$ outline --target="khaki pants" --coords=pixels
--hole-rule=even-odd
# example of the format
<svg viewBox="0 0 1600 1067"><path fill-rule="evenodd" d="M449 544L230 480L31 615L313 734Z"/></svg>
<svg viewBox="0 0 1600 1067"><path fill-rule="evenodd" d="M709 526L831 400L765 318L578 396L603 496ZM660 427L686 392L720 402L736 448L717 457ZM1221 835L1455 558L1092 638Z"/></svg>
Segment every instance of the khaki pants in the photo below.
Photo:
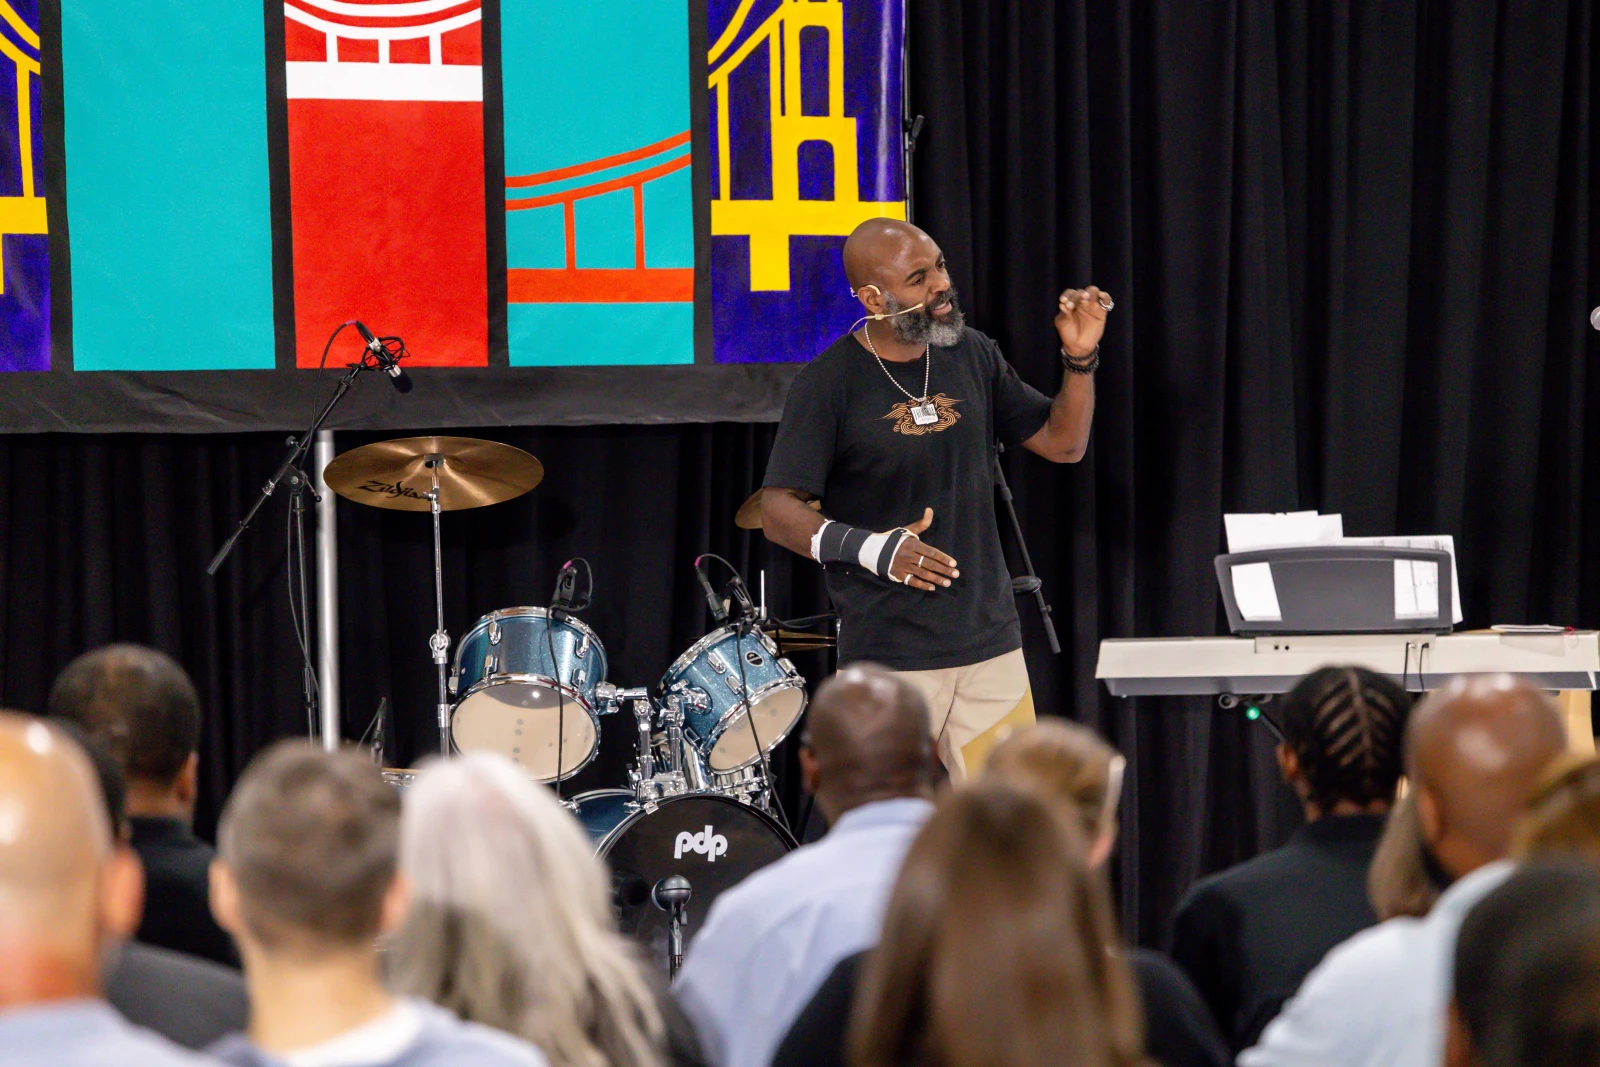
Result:
<svg viewBox="0 0 1600 1067"><path fill-rule="evenodd" d="M941 759L954 783L980 772L990 750L1011 727L1035 723L1035 714L1024 656L1020 649L973 665L935 670L894 672L921 691L929 707L933 733Z"/></svg>

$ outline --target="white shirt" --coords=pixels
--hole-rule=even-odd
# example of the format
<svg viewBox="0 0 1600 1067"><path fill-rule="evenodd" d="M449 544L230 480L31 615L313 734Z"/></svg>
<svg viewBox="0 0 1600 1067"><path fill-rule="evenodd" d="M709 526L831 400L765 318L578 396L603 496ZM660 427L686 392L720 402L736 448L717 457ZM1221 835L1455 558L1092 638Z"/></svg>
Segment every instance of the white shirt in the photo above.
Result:
<svg viewBox="0 0 1600 1067"><path fill-rule="evenodd" d="M416 1005L402 998L387 1012L373 1020L316 1045L286 1053L281 1057L286 1067L350 1067L387 1064L396 1060L418 1040L422 1032L423 1017Z"/></svg>
<svg viewBox="0 0 1600 1067"><path fill-rule="evenodd" d="M1451 997L1455 943L1462 920L1475 905L1509 876L1514 865L1502 860L1465 875L1441 895L1426 918L1396 918L1359 933L1333 949L1309 975L1278 1017L1265 1028L1257 1045L1239 1054L1238 1067L1436 1067L1442 1061L1447 1008Z"/></svg>
<svg viewBox="0 0 1600 1067"><path fill-rule="evenodd" d="M715 1067L766 1067L795 1018L839 960L876 945L888 898L908 846L932 812L931 802L916 798L898 798L864 805L844 813L825 837L760 870L717 899L689 950L673 989L697 1029L706 1059Z"/></svg>

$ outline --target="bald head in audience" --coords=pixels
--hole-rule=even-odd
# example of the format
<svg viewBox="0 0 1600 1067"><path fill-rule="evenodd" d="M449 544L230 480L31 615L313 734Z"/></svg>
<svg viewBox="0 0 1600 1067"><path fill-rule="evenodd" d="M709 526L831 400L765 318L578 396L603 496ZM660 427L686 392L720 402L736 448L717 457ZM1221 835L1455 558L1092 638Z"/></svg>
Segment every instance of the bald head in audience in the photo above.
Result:
<svg viewBox="0 0 1600 1067"><path fill-rule="evenodd" d="M0 711L0 1009L99 995L101 950L107 941L126 939L136 927L142 901L142 878L137 860L115 841L93 768L86 754L63 734L37 718Z"/></svg>
<svg viewBox="0 0 1600 1067"><path fill-rule="evenodd" d="M1406 742L1407 770L1417 794L1417 813L1426 844L1443 867L1456 878L1508 854L1514 827L1542 772L1566 747L1565 732L1553 703L1546 694L1508 675L1459 677L1424 700L1411 715Z"/></svg>
<svg viewBox="0 0 1600 1067"><path fill-rule="evenodd" d="M846 668L820 686L812 703L800 758L805 785L831 824L849 810L873 802L900 797L923 797L931 795L935 758L926 704L917 689L877 665L857 664Z"/></svg>

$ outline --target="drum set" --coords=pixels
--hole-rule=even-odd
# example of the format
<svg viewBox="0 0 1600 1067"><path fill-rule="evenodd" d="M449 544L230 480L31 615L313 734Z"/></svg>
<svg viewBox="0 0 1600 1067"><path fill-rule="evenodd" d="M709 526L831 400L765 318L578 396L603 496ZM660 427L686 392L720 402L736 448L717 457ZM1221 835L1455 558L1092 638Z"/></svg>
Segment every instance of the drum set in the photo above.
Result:
<svg viewBox="0 0 1600 1067"><path fill-rule="evenodd" d="M601 637L576 615L587 605L590 589L577 590L587 564L577 559L564 567L551 605L500 608L479 619L448 658L450 639L444 627L439 513L501 502L529 492L543 477L538 459L512 446L466 438L424 437L379 442L344 453L324 469L326 485L356 503L432 513L437 627L428 644L439 675L440 751L492 751L508 757L535 779L556 787L591 764L600 751L602 717L625 712L633 719L635 748L625 787L593 790L564 799L611 867L621 928L674 971L681 960L688 905L706 909L720 893L796 847L774 792L768 757L798 724L808 703L804 680L785 652L829 647L833 638L800 629L821 619L775 625L753 603L737 571L716 556L695 560L696 572L718 625L679 656L653 686L621 687L609 680L607 655ZM706 575L705 561L721 561L733 574L721 598ZM403 788L413 772L393 769L385 777ZM737 519L749 527L749 502Z"/></svg>

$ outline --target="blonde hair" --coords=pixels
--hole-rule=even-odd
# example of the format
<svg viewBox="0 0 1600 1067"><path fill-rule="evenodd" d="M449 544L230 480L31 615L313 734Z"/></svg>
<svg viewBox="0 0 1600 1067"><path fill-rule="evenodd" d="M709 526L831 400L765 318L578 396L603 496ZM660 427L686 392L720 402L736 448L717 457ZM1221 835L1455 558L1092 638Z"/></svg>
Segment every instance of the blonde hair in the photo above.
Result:
<svg viewBox="0 0 1600 1067"><path fill-rule="evenodd" d="M401 870L410 880L415 904L395 940L390 981L397 991L426 997L466 1018L516 1034L540 1048L554 1067L660 1067L663 1026L660 1013L631 946L616 932L610 906L609 878L580 825L550 794L504 756L473 752L425 767L405 797L401 836Z"/></svg>
<svg viewBox="0 0 1600 1067"><path fill-rule="evenodd" d="M1428 873L1424 857L1425 845L1413 790L1408 790L1400 796L1391 809L1368 872L1367 883L1368 898L1378 918L1384 921L1401 916L1420 917L1427 915L1439 896L1439 890Z"/></svg>
<svg viewBox="0 0 1600 1067"><path fill-rule="evenodd" d="M1052 805L1066 805L1076 817L1078 828L1089 843L1116 830L1116 814L1125 759L1090 728L1060 719L1047 719L1009 734L991 752L983 770L983 778L1039 791Z"/></svg>
<svg viewBox="0 0 1600 1067"><path fill-rule="evenodd" d="M1530 798L1514 835L1511 854L1519 858L1556 855L1569 855L1600 863L1600 760L1568 753L1558 757L1547 770Z"/></svg>

